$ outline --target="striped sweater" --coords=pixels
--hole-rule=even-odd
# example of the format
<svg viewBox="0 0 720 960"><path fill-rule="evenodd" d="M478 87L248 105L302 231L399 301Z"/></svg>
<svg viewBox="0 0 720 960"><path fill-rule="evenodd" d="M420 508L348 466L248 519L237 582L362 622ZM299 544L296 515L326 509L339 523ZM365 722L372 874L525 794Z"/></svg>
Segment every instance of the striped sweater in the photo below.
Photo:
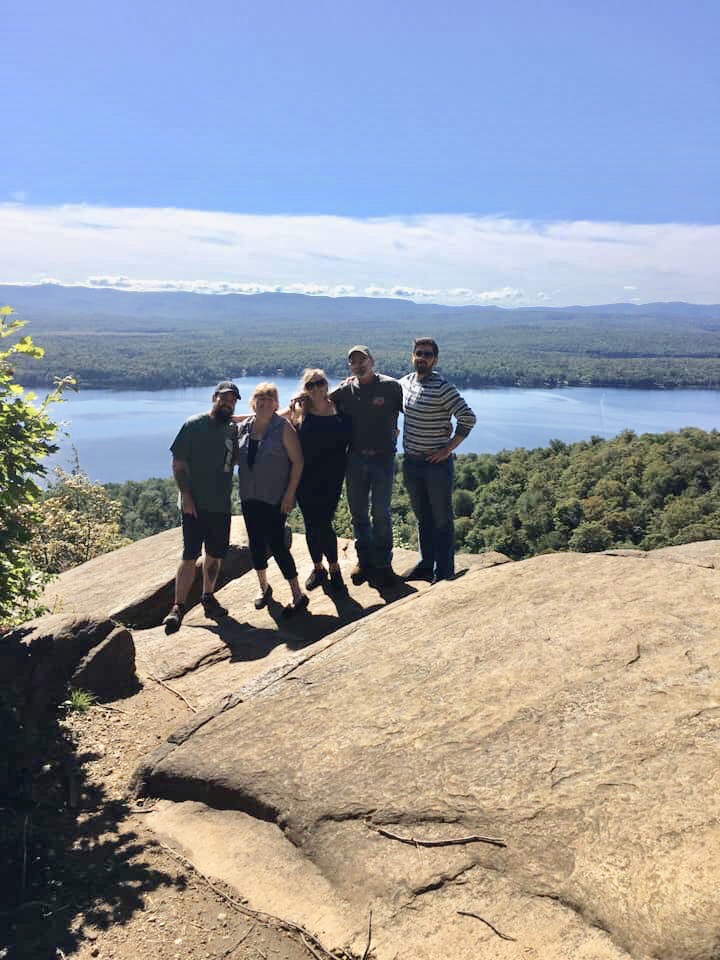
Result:
<svg viewBox="0 0 720 960"><path fill-rule="evenodd" d="M456 388L434 370L425 380L420 380L414 371L399 380L403 390L404 416L403 446L406 454L421 456L444 447L452 437L451 416L456 418L456 435L463 438L469 434L476 422L475 414L463 399Z"/></svg>

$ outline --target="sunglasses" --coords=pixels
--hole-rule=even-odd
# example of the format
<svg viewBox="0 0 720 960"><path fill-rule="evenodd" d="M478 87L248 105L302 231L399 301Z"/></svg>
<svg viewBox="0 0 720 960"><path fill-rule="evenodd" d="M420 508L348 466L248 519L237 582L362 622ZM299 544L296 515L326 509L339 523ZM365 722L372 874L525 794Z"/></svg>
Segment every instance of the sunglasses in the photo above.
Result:
<svg viewBox="0 0 720 960"><path fill-rule="evenodd" d="M326 386L328 382L324 379L317 379L319 380L314 380L307 383L306 386L307 389L313 389L319 387Z"/></svg>
<svg viewBox="0 0 720 960"><path fill-rule="evenodd" d="M415 356L419 358L433 358L435 355L432 350L415 350Z"/></svg>

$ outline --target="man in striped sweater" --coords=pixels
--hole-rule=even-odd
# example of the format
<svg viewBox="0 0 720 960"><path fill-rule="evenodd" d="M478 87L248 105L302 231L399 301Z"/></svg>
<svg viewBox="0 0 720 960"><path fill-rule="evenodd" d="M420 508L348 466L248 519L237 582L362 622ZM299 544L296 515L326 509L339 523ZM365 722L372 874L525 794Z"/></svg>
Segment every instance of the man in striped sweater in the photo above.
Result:
<svg viewBox="0 0 720 960"><path fill-rule="evenodd" d="M453 578L455 546L452 495L454 470L453 452L475 425L476 417L456 388L435 371L439 353L437 343L431 337L419 337L414 340L412 359L414 371L400 380L403 392L404 420L403 442L404 448L403 477L417 521L420 558L418 564L404 575L404 580L425 579L435 581ZM454 435L451 419L456 421Z"/></svg>

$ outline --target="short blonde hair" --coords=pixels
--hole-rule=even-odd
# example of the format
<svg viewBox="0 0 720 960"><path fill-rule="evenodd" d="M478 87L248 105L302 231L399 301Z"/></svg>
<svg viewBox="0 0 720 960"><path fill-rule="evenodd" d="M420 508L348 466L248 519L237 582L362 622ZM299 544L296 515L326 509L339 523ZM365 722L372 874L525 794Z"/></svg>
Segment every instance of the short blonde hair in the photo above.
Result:
<svg viewBox="0 0 720 960"><path fill-rule="evenodd" d="M249 400L249 406L255 411L255 401L258 396L263 395L267 395L272 397L279 406L279 396L276 384L266 381L257 384L253 390Z"/></svg>

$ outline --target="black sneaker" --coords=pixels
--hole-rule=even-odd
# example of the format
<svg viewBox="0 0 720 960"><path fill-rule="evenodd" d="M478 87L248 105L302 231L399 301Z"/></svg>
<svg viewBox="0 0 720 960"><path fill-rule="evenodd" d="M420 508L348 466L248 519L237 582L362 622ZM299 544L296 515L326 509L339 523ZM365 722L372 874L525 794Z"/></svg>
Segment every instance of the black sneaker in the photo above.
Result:
<svg viewBox="0 0 720 960"><path fill-rule="evenodd" d="M352 570L350 575L352 583L358 587L370 579L371 569L358 563Z"/></svg>
<svg viewBox="0 0 720 960"><path fill-rule="evenodd" d="M228 615L228 610L219 603L213 594L203 594L201 598L201 603L207 618L216 620L224 618Z"/></svg>
<svg viewBox="0 0 720 960"><path fill-rule="evenodd" d="M260 610L267 606L269 600L272 596L272 586L268 585L262 595L258 596L254 599L254 606L256 610Z"/></svg>
<svg viewBox="0 0 720 960"><path fill-rule="evenodd" d="M183 603L175 603L166 617L164 623L166 636L172 634L178 631L186 611Z"/></svg>
<svg viewBox="0 0 720 960"><path fill-rule="evenodd" d="M434 580L432 568L423 565L419 563L414 566L403 573L401 577L403 581L408 581L421 580L431 582Z"/></svg>
<svg viewBox="0 0 720 960"><path fill-rule="evenodd" d="M286 605L283 609L282 614L284 619L289 619L307 608L309 603L309 599L306 595L302 595L298 600Z"/></svg>
<svg viewBox="0 0 720 960"><path fill-rule="evenodd" d="M393 586L399 583L400 579L391 566L374 569L371 578L371 582L374 587L385 588Z"/></svg>
<svg viewBox="0 0 720 960"><path fill-rule="evenodd" d="M328 578L328 572L323 568L320 569L314 568L310 575L305 582L305 588L309 591L311 591L322 585Z"/></svg>

